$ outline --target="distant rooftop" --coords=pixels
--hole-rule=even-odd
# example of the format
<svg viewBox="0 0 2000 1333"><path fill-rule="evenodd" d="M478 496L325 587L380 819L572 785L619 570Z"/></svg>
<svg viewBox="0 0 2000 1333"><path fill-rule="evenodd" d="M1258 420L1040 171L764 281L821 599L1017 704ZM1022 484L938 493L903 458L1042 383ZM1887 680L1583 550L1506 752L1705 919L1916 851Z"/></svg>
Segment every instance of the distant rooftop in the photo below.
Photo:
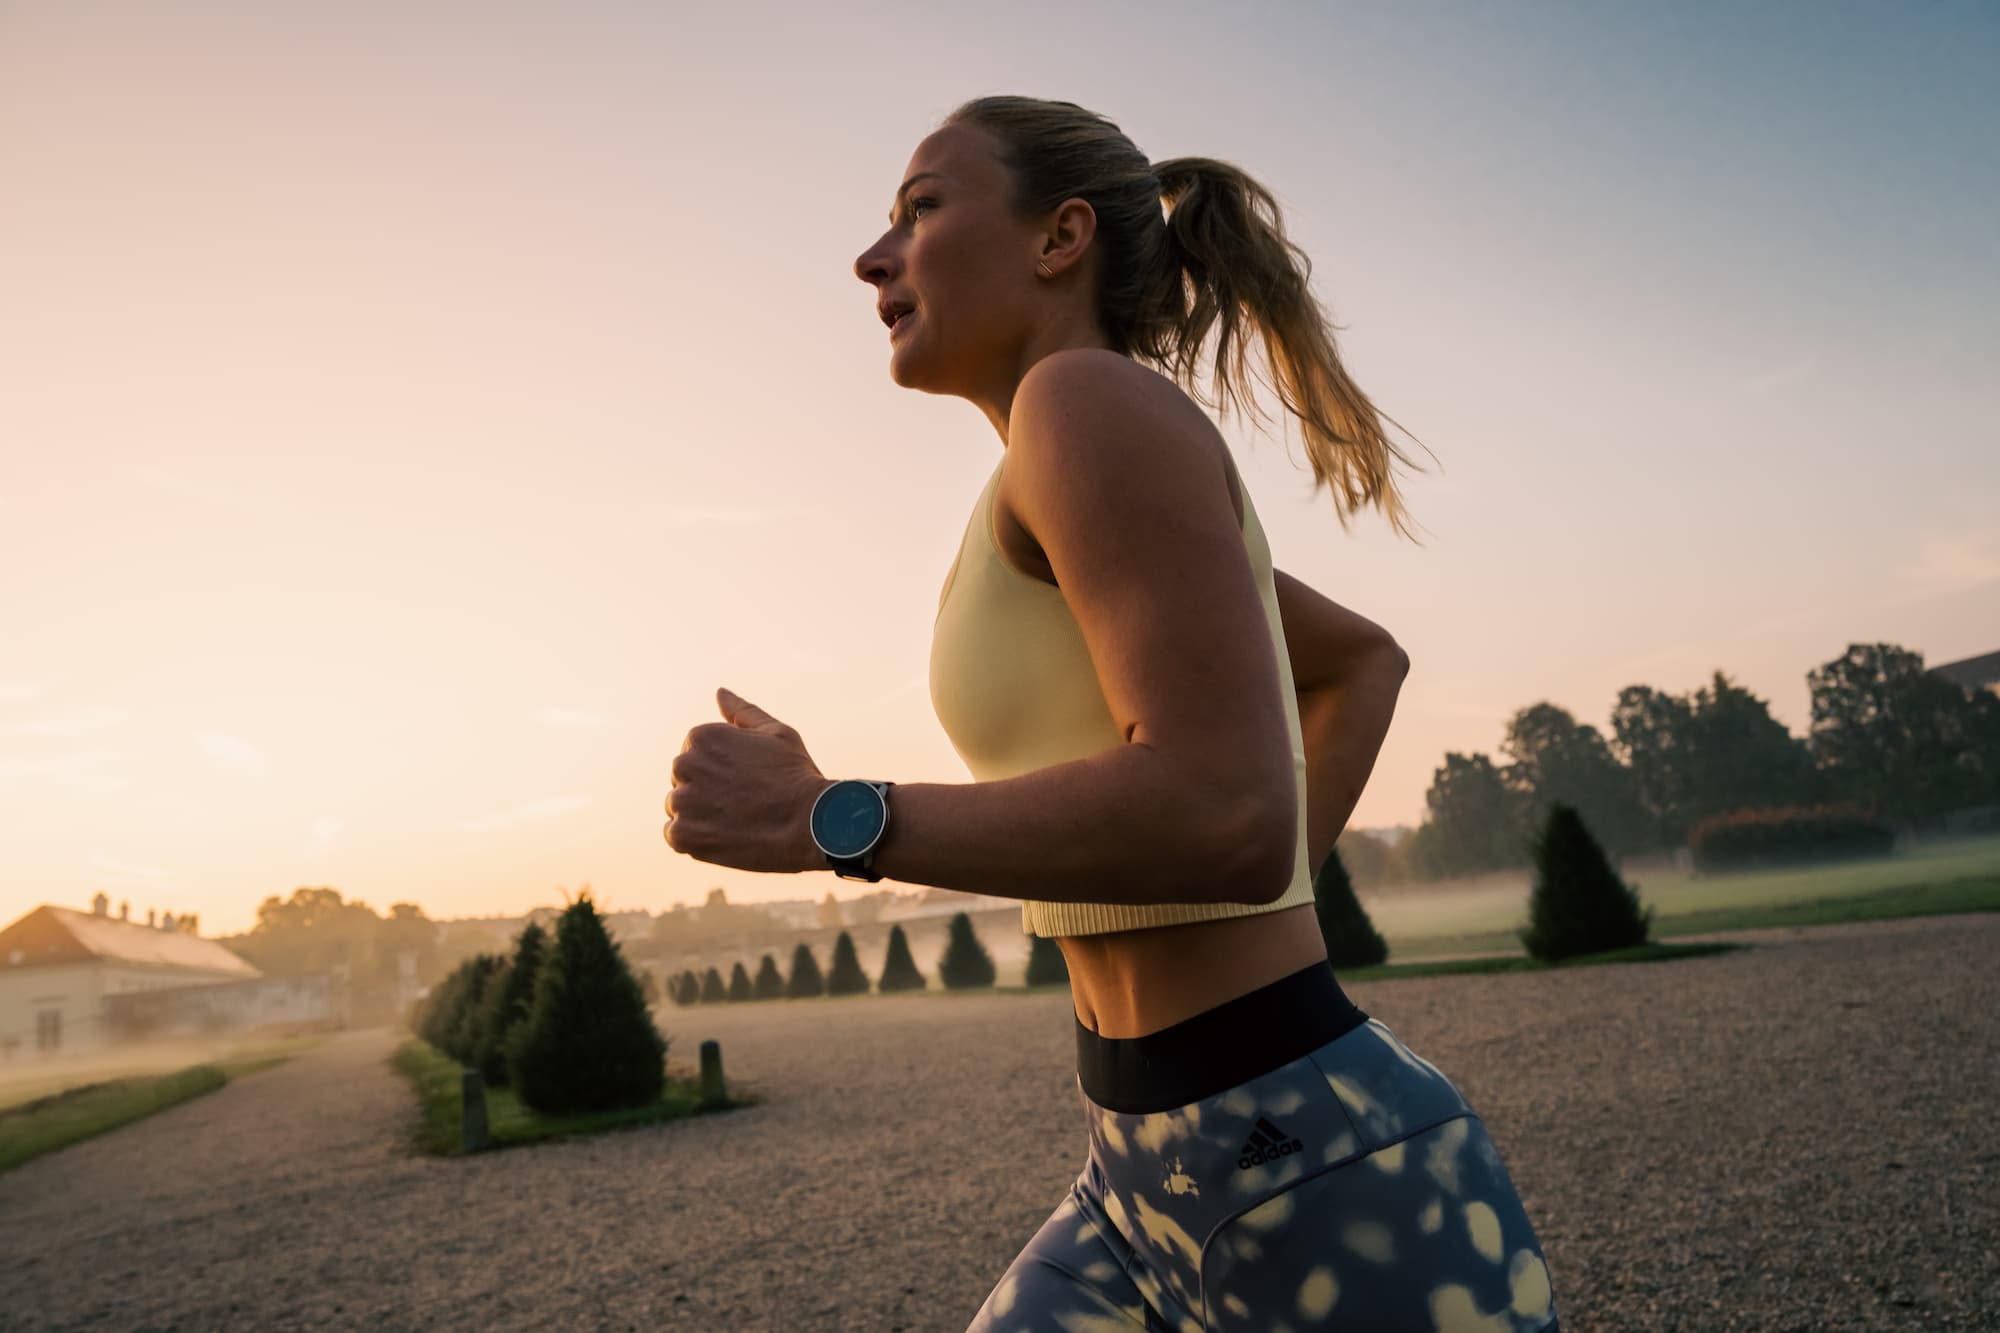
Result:
<svg viewBox="0 0 2000 1333"><path fill-rule="evenodd" d="M1990 653L1932 667L1930 672L1950 680L1967 689L1988 688L2000 683L2000 651Z"/></svg>
<svg viewBox="0 0 2000 1333"><path fill-rule="evenodd" d="M254 977L260 975L256 968L214 940L109 916L46 905L36 908L0 932L0 969L96 961L107 961L197 971L217 976Z"/></svg>

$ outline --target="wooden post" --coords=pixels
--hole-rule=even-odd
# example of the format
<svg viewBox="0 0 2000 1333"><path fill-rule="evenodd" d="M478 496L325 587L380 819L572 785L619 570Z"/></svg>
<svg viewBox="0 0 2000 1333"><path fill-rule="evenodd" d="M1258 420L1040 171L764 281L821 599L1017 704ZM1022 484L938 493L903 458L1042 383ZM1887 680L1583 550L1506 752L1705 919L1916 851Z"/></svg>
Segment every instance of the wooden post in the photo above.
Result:
<svg viewBox="0 0 2000 1333"><path fill-rule="evenodd" d="M720 1048L718 1041L708 1040L701 1044L700 1053L701 1104L706 1107L718 1106L726 1103Z"/></svg>
<svg viewBox="0 0 2000 1333"><path fill-rule="evenodd" d="M488 1147L489 1127L482 1075L479 1069L467 1066L462 1069L462 1147L465 1152L476 1152Z"/></svg>

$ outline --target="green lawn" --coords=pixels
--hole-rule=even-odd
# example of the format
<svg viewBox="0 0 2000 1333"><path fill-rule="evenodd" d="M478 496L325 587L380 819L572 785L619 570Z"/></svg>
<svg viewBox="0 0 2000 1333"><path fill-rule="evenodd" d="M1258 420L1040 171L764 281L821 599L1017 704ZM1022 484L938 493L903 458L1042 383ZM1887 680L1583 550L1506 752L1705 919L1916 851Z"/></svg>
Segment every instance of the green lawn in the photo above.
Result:
<svg viewBox="0 0 2000 1333"><path fill-rule="evenodd" d="M196 1065L168 1073L117 1078L67 1088L17 1102L0 1111L0 1173L33 1158L143 1118L223 1086L228 1081L280 1063L321 1039L309 1036L247 1046L216 1062Z"/></svg>
<svg viewBox="0 0 2000 1333"><path fill-rule="evenodd" d="M1505 956L1388 963L1366 967L1337 969L1342 982L1464 974L1482 974L1539 971L1597 965L1652 962L1730 952L1746 946L1729 942L1662 943L1657 941L1636 947L1583 955L1552 964L1540 962L1524 954Z"/></svg>
<svg viewBox="0 0 2000 1333"><path fill-rule="evenodd" d="M1887 918L1948 912L2000 910L2000 837L1939 842L1890 857L1803 869L1705 877L1668 869L1628 870L1625 875L1654 910L1654 935L1659 938L1714 931ZM1363 891L1362 902L1391 946L1392 957L1406 960L1495 951L1520 952L1516 930L1525 918L1531 877L1523 873L1428 887L1413 886L1381 894Z"/></svg>
<svg viewBox="0 0 2000 1333"><path fill-rule="evenodd" d="M486 1088L490 1147L504 1147L608 1130L660 1123L694 1114L752 1104L754 1100L731 1094L724 1107L702 1107L698 1079L670 1075L660 1100L642 1107L589 1113L543 1115L523 1106L510 1088ZM463 1109L462 1068L456 1060L414 1037L403 1042L389 1059L392 1067L410 1081L419 1099L422 1115L417 1131L418 1146L433 1154L454 1155L462 1152Z"/></svg>

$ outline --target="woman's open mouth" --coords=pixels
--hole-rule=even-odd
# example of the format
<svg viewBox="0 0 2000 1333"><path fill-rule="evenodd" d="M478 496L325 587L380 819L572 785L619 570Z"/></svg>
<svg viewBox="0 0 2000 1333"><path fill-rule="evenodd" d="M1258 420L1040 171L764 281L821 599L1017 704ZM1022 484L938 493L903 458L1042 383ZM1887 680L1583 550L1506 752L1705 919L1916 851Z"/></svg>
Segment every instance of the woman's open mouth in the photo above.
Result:
<svg viewBox="0 0 2000 1333"><path fill-rule="evenodd" d="M899 314L889 329L892 341L899 331L903 330L913 321L915 311L907 310Z"/></svg>

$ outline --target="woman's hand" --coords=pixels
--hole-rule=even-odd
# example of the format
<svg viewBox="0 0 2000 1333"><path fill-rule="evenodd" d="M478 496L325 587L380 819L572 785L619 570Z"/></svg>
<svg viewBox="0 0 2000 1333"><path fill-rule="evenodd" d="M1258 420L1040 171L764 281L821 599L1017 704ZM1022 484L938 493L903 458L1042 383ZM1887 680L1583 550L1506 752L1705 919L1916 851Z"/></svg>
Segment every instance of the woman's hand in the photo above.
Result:
<svg viewBox="0 0 2000 1333"><path fill-rule="evenodd" d="M699 725L690 730L671 767L664 838L672 849L705 862L756 872L793 873L822 868L825 863L809 833L810 809L828 782L806 750L796 730L723 687L716 697L725 722Z"/></svg>

